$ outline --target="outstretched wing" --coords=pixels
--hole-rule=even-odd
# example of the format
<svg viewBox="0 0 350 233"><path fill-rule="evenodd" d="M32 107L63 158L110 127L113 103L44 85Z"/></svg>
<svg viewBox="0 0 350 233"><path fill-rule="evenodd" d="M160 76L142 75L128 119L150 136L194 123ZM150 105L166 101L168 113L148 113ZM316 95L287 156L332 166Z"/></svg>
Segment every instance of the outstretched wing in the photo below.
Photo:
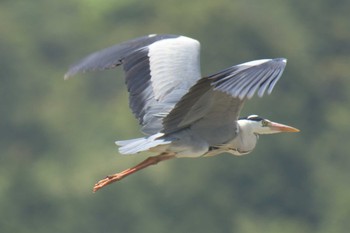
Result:
<svg viewBox="0 0 350 233"><path fill-rule="evenodd" d="M90 55L71 67L64 77L68 78L80 72L109 69L123 64L126 77L125 81L129 92L129 103L131 110L142 126L142 131L146 134L153 134L159 132L162 128L162 120L173 108L181 98L200 77L200 62L199 57L200 49L200 45L198 41L187 37L174 35L150 35L125 42L97 52Z"/></svg>
<svg viewBox="0 0 350 233"><path fill-rule="evenodd" d="M184 95L174 108L163 121L163 133L171 133L184 128L191 126L191 130L195 131L208 141L226 141L222 138L228 138L233 136L236 132L234 126L239 114L245 100L252 98L256 91L261 98L266 90L270 94L274 86L281 76L286 64L286 59L278 58L280 59L267 59L254 61L245 63L231 67L216 74L201 79L192 87L186 95Z"/></svg>

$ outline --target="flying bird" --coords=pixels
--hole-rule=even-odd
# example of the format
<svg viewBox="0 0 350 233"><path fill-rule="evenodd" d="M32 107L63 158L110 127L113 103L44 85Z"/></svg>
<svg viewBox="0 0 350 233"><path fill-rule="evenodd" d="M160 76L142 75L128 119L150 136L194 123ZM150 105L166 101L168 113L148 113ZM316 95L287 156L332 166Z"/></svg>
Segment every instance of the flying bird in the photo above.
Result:
<svg viewBox="0 0 350 233"><path fill-rule="evenodd" d="M286 132L299 132L296 128L271 121L255 115L240 118L239 114L245 101L252 98L256 92L260 98L266 92L270 94L276 83L280 78L286 65L286 59L282 58L256 60L233 66L211 75L202 77L200 70L200 44L197 40L184 36L164 34L159 36L153 34L124 42L91 54L72 66L65 75L65 80L80 72L109 69L122 65L125 73L125 81L129 95L129 105L134 115L138 120L144 137L114 142L118 145L120 154L135 154L146 151L153 155L142 162L133 167L109 176L95 184L93 191L97 191L101 188L149 166L168 159L188 157L195 158L199 157L212 156L227 152L237 156L248 154L255 148L259 135Z"/></svg>

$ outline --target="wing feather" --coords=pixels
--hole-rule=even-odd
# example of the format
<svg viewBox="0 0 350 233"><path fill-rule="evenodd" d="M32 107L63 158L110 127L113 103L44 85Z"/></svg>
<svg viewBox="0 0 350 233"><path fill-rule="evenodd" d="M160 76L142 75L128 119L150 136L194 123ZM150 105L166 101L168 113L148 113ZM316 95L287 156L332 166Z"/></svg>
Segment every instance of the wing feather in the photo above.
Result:
<svg viewBox="0 0 350 233"><path fill-rule="evenodd" d="M138 38L101 50L90 55L71 67L65 75L66 79L80 72L109 69L117 66L122 65L126 76L125 80L129 93L129 105L134 115L142 126L142 131L146 134L153 134L159 132L162 128L162 120L188 90L200 77L199 57L200 45L198 41L187 37L175 35L151 35Z"/></svg>
<svg viewBox="0 0 350 233"><path fill-rule="evenodd" d="M286 64L286 59L278 59L267 59L254 61L231 67L211 76L203 78L196 83L189 91L186 95L184 95L171 112L164 118L163 123L164 126L163 133L171 133L186 127L196 128L202 134L206 132L209 134L214 132L216 126L222 133L224 128L231 127L231 132L227 131L227 135L231 135L235 129L232 125L238 118L242 106L245 100L252 98L255 93L258 92L258 96L262 97L267 88L269 95L274 86L281 76ZM215 127L206 128L206 125L213 125L214 122Z"/></svg>
<svg viewBox="0 0 350 233"><path fill-rule="evenodd" d="M270 93L282 74L286 64L286 60L281 58L277 59L268 59L253 61L230 67L213 75L200 79L199 53L200 49L199 42L191 38L174 35L152 35L134 39L91 54L70 68L65 76L66 79L80 72L109 69L122 64L126 75L125 81L130 94L129 99L130 108L142 126L142 131L146 134L154 134L158 132L170 133L189 126L196 128L198 132L204 133L213 130L213 126L223 129L238 119L240 110L245 100L253 97L256 92L259 97L263 96L265 92ZM232 133L233 128L231 132L227 131L227 135Z"/></svg>

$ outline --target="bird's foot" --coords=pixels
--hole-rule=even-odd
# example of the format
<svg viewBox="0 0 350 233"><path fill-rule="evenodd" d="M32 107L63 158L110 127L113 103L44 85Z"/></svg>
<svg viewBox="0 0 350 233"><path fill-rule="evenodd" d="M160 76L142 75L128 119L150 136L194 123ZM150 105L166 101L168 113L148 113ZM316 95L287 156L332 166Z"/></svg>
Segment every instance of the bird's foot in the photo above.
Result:
<svg viewBox="0 0 350 233"><path fill-rule="evenodd" d="M121 180L124 176L122 174L118 173L117 174L109 175L105 178L99 181L95 184L93 188L93 192L95 192L104 187L114 182Z"/></svg>

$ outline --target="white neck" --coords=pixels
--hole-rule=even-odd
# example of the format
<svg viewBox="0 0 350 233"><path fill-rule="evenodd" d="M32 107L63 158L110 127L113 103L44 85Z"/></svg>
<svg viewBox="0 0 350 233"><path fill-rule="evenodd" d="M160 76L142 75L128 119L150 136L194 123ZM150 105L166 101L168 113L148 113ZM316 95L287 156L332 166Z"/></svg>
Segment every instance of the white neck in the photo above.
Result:
<svg viewBox="0 0 350 233"><path fill-rule="evenodd" d="M239 155L246 154L252 151L255 147L259 136L254 131L255 127L254 126L254 122L246 120L242 119L244 120L238 120L237 123L238 127L238 131L237 135L233 140L228 143L228 147L229 146L236 149L239 153L234 153L232 154Z"/></svg>

